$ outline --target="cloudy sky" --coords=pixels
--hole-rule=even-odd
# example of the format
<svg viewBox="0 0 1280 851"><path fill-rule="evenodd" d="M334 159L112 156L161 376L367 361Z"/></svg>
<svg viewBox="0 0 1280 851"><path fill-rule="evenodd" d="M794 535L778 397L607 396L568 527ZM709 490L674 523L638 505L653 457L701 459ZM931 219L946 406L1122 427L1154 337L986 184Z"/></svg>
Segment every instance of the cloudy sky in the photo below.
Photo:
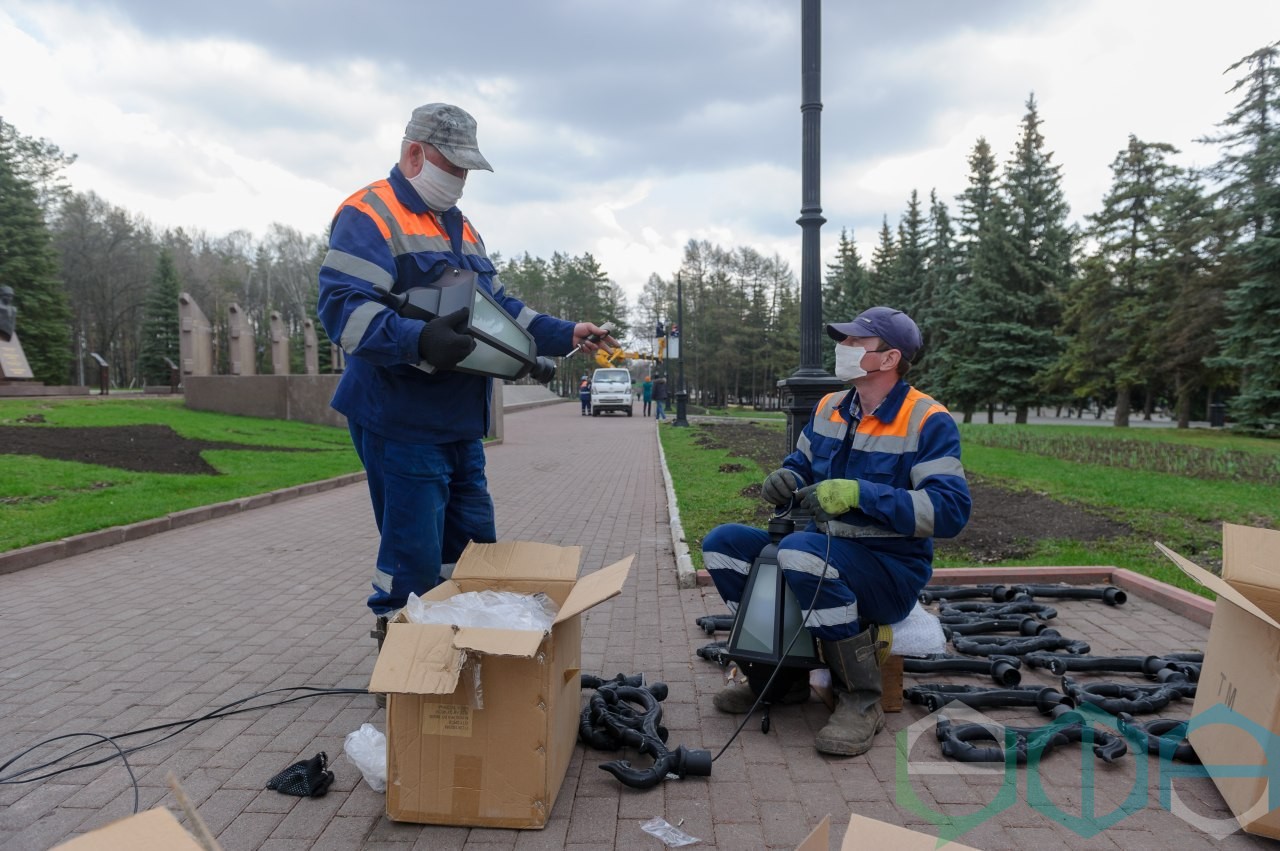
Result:
<svg viewBox="0 0 1280 851"><path fill-rule="evenodd" d="M481 148L497 171L472 174L462 204L492 249L505 255L591 252L632 297L651 273L672 274L690 237L779 254L800 271L800 0L416 0L221 0L187 3L170 0L0 0L0 115L26 135L46 138L80 157L67 173L76 191L93 191L163 227L191 226L218 235L240 227L260 235L275 221L318 235L344 196L390 169L411 108L426 101L452 101L477 116ZM828 0L823 6L822 159L823 255L830 258L842 227L851 228L867 256L884 214L895 227L912 188L952 201L965 186L968 150L985 134L1003 163L1012 149L1028 93L1035 91L1049 148L1061 164L1073 218L1094 211L1110 180L1109 164L1130 135L1177 145L1184 165L1205 165L1217 156L1194 139L1213 131L1234 103L1226 67L1280 36L1280 1L1248 0Z"/></svg>

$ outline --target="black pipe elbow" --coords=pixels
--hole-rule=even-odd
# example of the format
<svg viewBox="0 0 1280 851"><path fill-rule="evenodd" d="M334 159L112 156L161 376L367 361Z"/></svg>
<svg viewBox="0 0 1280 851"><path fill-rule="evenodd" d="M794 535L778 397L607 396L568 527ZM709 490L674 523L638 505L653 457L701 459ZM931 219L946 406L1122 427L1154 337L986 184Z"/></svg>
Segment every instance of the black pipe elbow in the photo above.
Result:
<svg viewBox="0 0 1280 851"><path fill-rule="evenodd" d="M997 657L991 657L991 666L990 675L997 684L1007 687L1014 687L1020 685L1021 675L1016 659L1012 657Z"/></svg>

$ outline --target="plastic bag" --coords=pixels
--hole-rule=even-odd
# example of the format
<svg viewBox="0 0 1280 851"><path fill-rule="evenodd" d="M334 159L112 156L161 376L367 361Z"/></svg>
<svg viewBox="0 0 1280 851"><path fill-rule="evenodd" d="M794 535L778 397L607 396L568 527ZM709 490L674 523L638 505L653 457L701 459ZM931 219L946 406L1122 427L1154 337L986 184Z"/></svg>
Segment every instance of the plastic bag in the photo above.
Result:
<svg viewBox="0 0 1280 851"><path fill-rule="evenodd" d="M422 623L550 632L558 607L543 593L530 595L487 590L461 593L441 601L426 601L411 593L405 608L406 618L413 623Z"/></svg>
<svg viewBox="0 0 1280 851"><path fill-rule="evenodd" d="M640 824L643 830L659 839L665 845L669 847L679 847L699 843L699 839L688 834L658 816Z"/></svg>
<svg viewBox="0 0 1280 851"><path fill-rule="evenodd" d="M907 656L925 656L930 654L946 652L946 640L938 617L926 611L918 601L903 621L892 625L893 638L891 651L894 655Z"/></svg>
<svg viewBox="0 0 1280 851"><path fill-rule="evenodd" d="M344 753L361 772L365 780L374 791L382 792L386 790L387 781L386 736L370 724L365 723L359 729L348 734L344 741Z"/></svg>

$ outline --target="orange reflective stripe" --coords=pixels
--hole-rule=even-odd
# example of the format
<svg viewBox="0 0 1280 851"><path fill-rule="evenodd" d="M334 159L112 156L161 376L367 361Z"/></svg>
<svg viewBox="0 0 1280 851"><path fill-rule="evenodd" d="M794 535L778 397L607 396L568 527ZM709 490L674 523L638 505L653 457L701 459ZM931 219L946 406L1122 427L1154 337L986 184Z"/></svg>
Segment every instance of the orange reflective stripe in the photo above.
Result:
<svg viewBox="0 0 1280 851"><path fill-rule="evenodd" d="M872 436L907 437L912 413L918 403L927 403L932 406L924 415L920 423L939 410L946 410L941 405L912 386L900 405L898 414L892 422L881 422L877 417L864 417L858 426L857 433Z"/></svg>
<svg viewBox="0 0 1280 851"><path fill-rule="evenodd" d="M477 235L470 224L469 220L464 219L463 228L463 241L475 244L479 244L479 239Z"/></svg>
<svg viewBox="0 0 1280 851"><path fill-rule="evenodd" d="M433 237L443 237L444 235L431 213L415 214L407 208L396 198L395 193L388 181L384 180L373 184L369 187L383 202L404 234L411 236L423 235Z"/></svg>

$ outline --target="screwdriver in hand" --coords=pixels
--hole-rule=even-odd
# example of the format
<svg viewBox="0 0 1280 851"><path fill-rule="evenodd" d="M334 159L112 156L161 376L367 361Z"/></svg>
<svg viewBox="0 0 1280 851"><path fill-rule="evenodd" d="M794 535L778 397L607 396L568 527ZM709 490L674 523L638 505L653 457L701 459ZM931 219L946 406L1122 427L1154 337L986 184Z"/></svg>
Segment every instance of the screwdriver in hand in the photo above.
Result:
<svg viewBox="0 0 1280 851"><path fill-rule="evenodd" d="M610 336L615 328L612 322L606 322L599 326L604 330L604 334L590 334L585 340L592 343L599 343L604 336ZM582 343L576 346L567 354L563 357L569 357L575 354L582 348Z"/></svg>

